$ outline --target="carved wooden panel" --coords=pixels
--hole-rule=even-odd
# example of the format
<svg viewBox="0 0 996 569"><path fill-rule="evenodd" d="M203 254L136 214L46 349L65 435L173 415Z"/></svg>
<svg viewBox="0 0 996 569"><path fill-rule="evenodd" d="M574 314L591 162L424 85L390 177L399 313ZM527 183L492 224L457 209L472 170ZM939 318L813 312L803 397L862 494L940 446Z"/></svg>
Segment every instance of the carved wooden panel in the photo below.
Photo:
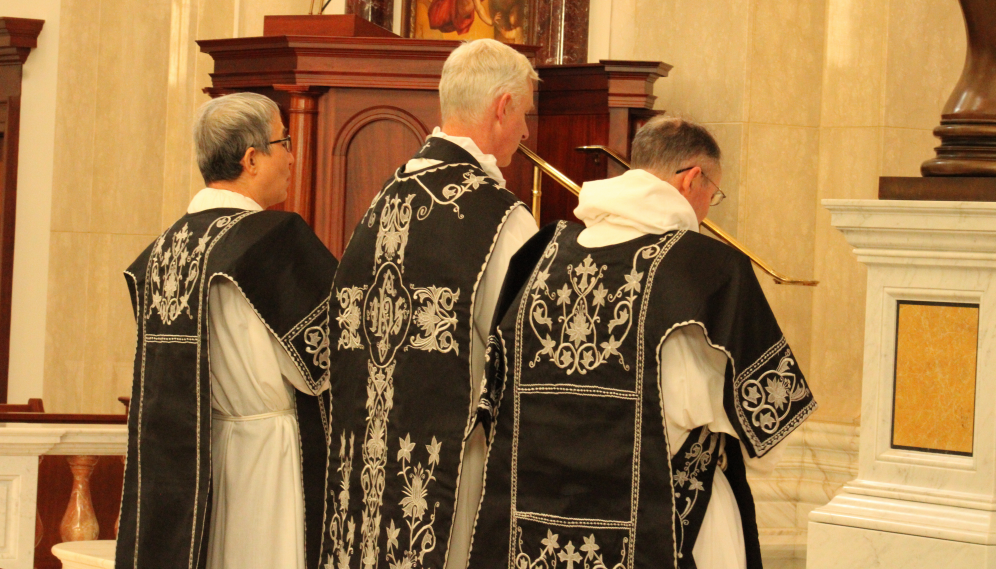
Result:
<svg viewBox="0 0 996 569"><path fill-rule="evenodd" d="M19 18L0 18L0 107L0 122L2 129L0 140L0 403L6 402L9 359L11 298L16 202L16 193L22 67L27 59L31 49L37 46L37 39L45 21Z"/></svg>

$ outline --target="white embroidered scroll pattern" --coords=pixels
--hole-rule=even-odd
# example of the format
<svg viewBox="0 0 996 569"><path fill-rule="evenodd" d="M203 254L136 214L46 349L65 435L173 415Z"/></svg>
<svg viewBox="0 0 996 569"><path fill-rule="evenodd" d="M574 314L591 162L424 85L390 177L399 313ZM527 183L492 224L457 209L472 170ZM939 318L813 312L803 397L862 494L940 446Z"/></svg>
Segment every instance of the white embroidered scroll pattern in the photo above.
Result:
<svg viewBox="0 0 996 569"><path fill-rule="evenodd" d="M673 483L675 503L678 517L677 540L676 548L680 559L686 528L690 522L688 518L700 496L706 491L705 484L696 477L707 469L711 462L720 436L710 432L707 428L702 428L698 439L685 455L685 467L681 470L673 473Z"/></svg>
<svg viewBox="0 0 996 569"><path fill-rule="evenodd" d="M640 249L634 256L632 270L625 276L625 283L614 292L607 290L602 281L607 265L597 266L589 255L576 267L568 265L566 282L554 292L548 282L551 276L549 270L556 256L549 248L543 259L546 263L537 274L530 289L531 303L529 314L530 326L542 345L530 363L532 368L545 356L569 375L575 372L584 374L616 356L621 366L628 371L629 366L618 349L626 338L632 327L633 306L641 291L644 272L637 270L637 259L655 256L655 245ZM603 310L608 311L611 317L603 332L607 338L599 342ZM561 312L553 322L547 301L554 301Z"/></svg>
<svg viewBox="0 0 996 569"><path fill-rule="evenodd" d="M313 364L317 367L323 370L329 369L330 363L331 349L329 335L329 316L326 310L324 320L319 324L308 327L304 332L303 339L306 345L306 352L313 355Z"/></svg>
<svg viewBox="0 0 996 569"><path fill-rule="evenodd" d="M559 534L554 534L548 527L546 538L541 540L542 549L535 560L523 551L522 528L517 526L518 552L515 559L515 569L556 569L562 562L565 569L610 569L602 554L593 533L588 537L583 537L584 543L579 549L570 541L564 546L559 545ZM623 544L620 561L610 567L612 569L625 569L629 537L623 539Z"/></svg>
<svg viewBox="0 0 996 569"><path fill-rule="evenodd" d="M776 369L766 371L757 377L748 379L741 384L740 391L743 407L750 415L752 424L761 428L764 433L771 434L778 431L791 409L791 403L802 400L809 395L809 389L790 369L795 362L790 349L786 347Z"/></svg>
<svg viewBox="0 0 996 569"><path fill-rule="evenodd" d="M337 470L340 480L338 497L334 494L335 489L330 490L330 494L333 510L329 526L334 549L323 569L350 569L350 559L353 553L355 534L355 522L351 517L347 518L350 498L350 482L352 471L352 464L354 453L354 435L350 434L348 450L347 450L345 433L342 433L339 455L339 466Z"/></svg>
<svg viewBox="0 0 996 569"><path fill-rule="evenodd" d="M400 503L408 533L408 549L401 551L398 539L402 529L391 520L387 529L387 552L386 559L390 564L391 569L413 569L422 566L426 554L435 549L436 538L433 526L439 502L435 502L428 520L422 521L429 510L428 499L428 484L435 480L434 470L439 461L440 442L433 437L430 445L424 445L429 454L426 469L421 462L411 465L411 453L417 445L410 440L410 434L406 434L405 439L399 439L398 461L402 468L398 474L403 480L403 497Z"/></svg>
<svg viewBox="0 0 996 569"><path fill-rule="evenodd" d="M427 218L436 204L443 205L451 205L458 218L463 219L463 215L456 201L468 192L475 190L488 181L488 177L476 175L472 170L463 173L463 182L445 185L440 192L441 196L437 195L434 191L429 189L416 175L414 179L430 197L432 201L428 206L422 206L418 209L417 218L421 221ZM469 168L470 164L445 164L443 166L422 172L422 174L449 167L462 166Z"/></svg>
<svg viewBox="0 0 996 569"><path fill-rule="evenodd" d="M364 496L364 507L361 524L361 562L364 567L376 567L379 556L379 540L381 521L380 509L384 490L386 484L385 469L387 458L387 431L388 417L393 404L394 387L393 383L394 361L382 369L370 361L368 365L369 376L367 387L367 413L365 439L361 451L364 466L360 478Z"/></svg>
<svg viewBox="0 0 996 569"><path fill-rule="evenodd" d="M454 339L452 333L455 329L458 322L454 312L454 306L459 298L460 290L454 291L445 287L430 286L425 288L415 288L413 295L414 300L426 303L415 311L414 317L415 323L422 331L421 335L415 335L410 340L411 347L426 351L453 352L459 355L459 345Z"/></svg>
<svg viewBox="0 0 996 569"><path fill-rule="evenodd" d="M358 331L361 323L361 308L360 304L363 298L365 287L347 287L337 290L336 295L341 309L336 319L341 331L337 345L338 349L350 350L355 349L360 349L364 347Z"/></svg>
<svg viewBox="0 0 996 569"><path fill-rule="evenodd" d="M407 243L412 212L411 203L416 194L409 194L403 203L397 195L386 200L381 212L379 229L375 244L374 271L380 264L382 259L396 262L403 273L404 254Z"/></svg>
<svg viewBox="0 0 996 569"><path fill-rule="evenodd" d="M189 297L194 291L201 272L200 262L208 246L217 235L211 235L212 230L226 228L232 221L232 216L224 216L211 223L192 250L188 247L191 235L188 224L172 234L171 244L167 245L166 238L169 233L165 233L158 238L153 249L149 276L151 288L152 301L148 318L153 307L158 313L164 325L169 325L184 312L190 317Z"/></svg>

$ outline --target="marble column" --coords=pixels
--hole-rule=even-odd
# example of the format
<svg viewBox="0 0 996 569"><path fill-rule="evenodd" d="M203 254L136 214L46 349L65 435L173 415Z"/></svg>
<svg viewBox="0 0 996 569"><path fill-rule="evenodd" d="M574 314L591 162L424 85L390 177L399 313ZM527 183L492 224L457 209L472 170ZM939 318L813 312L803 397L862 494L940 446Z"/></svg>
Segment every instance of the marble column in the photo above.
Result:
<svg viewBox="0 0 996 569"><path fill-rule="evenodd" d="M832 225L842 232L860 261L868 267L864 345L861 428L858 476L825 506L813 510L809 517L807 565L810 569L848 567L917 568L996 568L996 357L996 203L974 202L877 200L824 200Z"/></svg>

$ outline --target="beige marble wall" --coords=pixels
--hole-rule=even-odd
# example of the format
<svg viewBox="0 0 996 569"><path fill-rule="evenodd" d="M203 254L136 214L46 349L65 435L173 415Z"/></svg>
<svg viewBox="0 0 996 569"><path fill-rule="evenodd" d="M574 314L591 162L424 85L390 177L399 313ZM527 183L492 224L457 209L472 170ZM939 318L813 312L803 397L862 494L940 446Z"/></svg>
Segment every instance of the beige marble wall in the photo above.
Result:
<svg viewBox="0 0 996 569"><path fill-rule="evenodd" d="M657 82L658 108L702 122L714 133L724 151L722 188L729 198L708 216L772 264L777 270L798 278L811 278L813 270L822 78L826 9L826 0L622 0L613 2L610 57L617 59L659 59L675 66L668 77ZM805 371L810 361L813 293L812 289L778 286L769 278L760 276L764 289Z"/></svg>
<svg viewBox="0 0 996 569"><path fill-rule="evenodd" d="M199 53L195 39L262 34L262 14L307 13L309 0L176 0L151 3L139 0L85 0L62 2L55 118L55 143L46 320L43 395L47 410L60 412L115 413L123 410L116 398L130 393L135 336L129 298L122 271L160 232L184 212L191 195L203 186L190 146L190 125L196 107L208 98L201 90L210 84L211 58Z"/></svg>

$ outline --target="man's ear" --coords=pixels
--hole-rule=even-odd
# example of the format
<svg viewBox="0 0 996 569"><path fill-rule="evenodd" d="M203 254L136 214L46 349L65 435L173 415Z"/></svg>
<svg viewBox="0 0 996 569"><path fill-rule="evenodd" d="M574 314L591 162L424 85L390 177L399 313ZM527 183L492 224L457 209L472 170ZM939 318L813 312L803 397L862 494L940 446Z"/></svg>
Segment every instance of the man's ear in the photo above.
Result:
<svg viewBox="0 0 996 569"><path fill-rule="evenodd" d="M509 93L505 93L497 99L497 104L495 110L496 118L499 122L503 122L512 109L513 101L513 96Z"/></svg>
<svg viewBox="0 0 996 569"><path fill-rule="evenodd" d="M680 182L679 192L686 197L690 195L692 190L692 185L697 175L701 172L701 167L696 166L691 169L683 173Z"/></svg>
<svg viewBox="0 0 996 569"><path fill-rule="evenodd" d="M255 147L249 147L244 154L242 159L240 161L244 172L255 174L257 166L256 161L257 156Z"/></svg>

